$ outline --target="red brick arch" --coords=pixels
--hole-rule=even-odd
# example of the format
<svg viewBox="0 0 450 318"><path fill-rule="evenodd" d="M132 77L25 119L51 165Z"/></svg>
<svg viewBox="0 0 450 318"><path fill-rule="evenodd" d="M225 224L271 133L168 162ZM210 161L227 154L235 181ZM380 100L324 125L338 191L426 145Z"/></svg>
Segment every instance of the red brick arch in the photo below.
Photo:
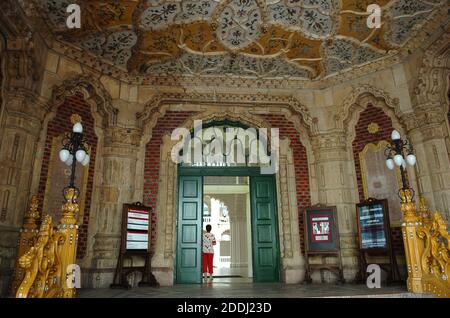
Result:
<svg viewBox="0 0 450 318"><path fill-rule="evenodd" d="M50 157L52 150L52 139L64 133L72 131L72 124L70 118L72 114L78 114L82 117L84 134L91 146L90 160L87 185L85 203L83 222L79 230L79 234L77 250L77 258L85 257L87 245L87 235L93 187L94 171L96 156L98 138L95 133L94 128L94 119L92 114L90 105L85 100L82 93L78 93L66 98L64 102L57 107L55 117L48 123L44 154L42 164L38 194L42 211L42 206L46 189L47 178L49 169ZM54 220L55 223L60 220Z"/></svg>
<svg viewBox="0 0 450 318"><path fill-rule="evenodd" d="M360 113L360 116L355 128L355 137L352 143L354 160L356 172L359 200L362 201L365 199L364 194L361 170L359 155L366 145L370 143L377 143L383 140L390 140L392 131L394 129L392 119L380 108L376 107L371 104L368 104L365 110ZM399 253L404 253L403 241L401 227L391 227L392 242L394 250ZM375 134L370 134L368 131L368 125L373 122L379 125L379 132Z"/></svg>

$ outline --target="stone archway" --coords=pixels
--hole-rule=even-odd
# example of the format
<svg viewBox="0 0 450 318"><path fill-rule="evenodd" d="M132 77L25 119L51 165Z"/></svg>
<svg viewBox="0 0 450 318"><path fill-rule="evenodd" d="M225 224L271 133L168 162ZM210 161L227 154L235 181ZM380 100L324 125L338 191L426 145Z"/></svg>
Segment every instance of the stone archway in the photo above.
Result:
<svg viewBox="0 0 450 318"><path fill-rule="evenodd" d="M71 125L69 118L64 114L68 112L80 115L84 126L85 134L90 143L91 160L88 172L83 173L82 184L77 185L81 188L86 188L86 195L80 203L80 208L84 213L80 225L78 256L83 267L87 267L92 253L93 235L97 226L88 219L99 219L95 214L100 204L95 190L101 183L101 169L103 165L104 143L105 138L108 134L108 129L115 124L116 117L118 110L112 107L111 98L101 84L95 79L86 75L77 75L64 81L61 85L55 86L52 91L52 97L48 104L48 111L44 117L43 128L40 134L38 149L34 165L35 165L32 187L32 192L41 195L41 205L46 202L43 198L47 196L49 185L47 179L51 174L50 162L44 162L43 158L49 156L49 140L54 140L54 136L70 131ZM54 121L57 116L64 116L65 119L56 125ZM54 130L61 125L66 127L62 130ZM68 110L62 110L61 106ZM54 155L54 149L50 152Z"/></svg>
<svg viewBox="0 0 450 318"><path fill-rule="evenodd" d="M292 149L290 145L291 140L283 137L280 141L280 152L279 169L276 177L278 201L278 214L283 281L290 283L298 283L303 279L304 271L304 262L301 254L299 224L299 211L297 207L295 169ZM176 196L177 165L171 160L171 150L178 141L172 141L168 132L162 138L162 143L160 147L160 165L158 179L158 193L156 207L157 214L155 252L152 263L154 273L160 283L166 285L173 285L173 273L176 244L175 236L176 208L175 204ZM190 110L196 109L200 110L184 120L179 126L191 130L195 120L202 120L206 122L227 119L253 127L271 128L272 126L260 116L254 114L255 108L250 110L245 106L236 106L230 111L211 106L206 109L199 106L190 105Z"/></svg>

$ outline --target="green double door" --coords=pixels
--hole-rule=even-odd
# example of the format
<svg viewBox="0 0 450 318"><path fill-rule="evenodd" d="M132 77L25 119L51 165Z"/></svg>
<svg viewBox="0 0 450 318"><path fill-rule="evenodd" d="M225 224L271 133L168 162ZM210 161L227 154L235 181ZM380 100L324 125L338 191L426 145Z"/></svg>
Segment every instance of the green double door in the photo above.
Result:
<svg viewBox="0 0 450 318"><path fill-rule="evenodd" d="M279 264L279 251L276 204L275 178L271 176L255 176L250 178L250 196L251 201L253 274L254 282L276 282L280 281ZM201 261L202 245L203 191L203 176L179 176L178 189L177 243L176 268L176 283L201 283L201 277L202 265Z"/></svg>

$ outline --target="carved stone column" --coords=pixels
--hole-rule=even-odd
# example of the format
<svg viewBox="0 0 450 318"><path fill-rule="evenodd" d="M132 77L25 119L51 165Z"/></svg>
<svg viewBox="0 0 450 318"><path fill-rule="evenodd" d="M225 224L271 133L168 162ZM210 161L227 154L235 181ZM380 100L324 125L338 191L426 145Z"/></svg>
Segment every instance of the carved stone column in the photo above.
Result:
<svg viewBox="0 0 450 318"><path fill-rule="evenodd" d="M115 127L111 127L105 130L104 140L104 144L101 150L102 166L99 172L101 175L101 183L96 190L98 199L97 206L99 208L94 211L93 223L95 223L91 229L94 241L93 250L89 252L92 258L91 267L88 277L88 283L90 287L100 288L107 287L112 283L120 246L122 207L123 203L131 203L134 199L134 195L137 155L139 146L140 130L130 129Z"/></svg>
<svg viewBox="0 0 450 318"><path fill-rule="evenodd" d="M296 175L293 151L290 145L291 141L287 138L282 138L280 142L279 167L277 175L277 191L278 213L278 218L280 238L280 252L282 267L282 280L287 283L291 284L295 284L299 283L303 280L305 272L305 264L304 259L301 254L301 250L299 226L299 212L297 200Z"/></svg>
<svg viewBox="0 0 450 318"><path fill-rule="evenodd" d="M240 274L246 274L246 270L248 266L248 252L252 252L247 250L247 245L242 243L247 241L247 219L246 210L247 200L246 195L240 195L238 200L235 199L235 203L230 207L229 205L230 215L230 230L231 234L230 250L231 256L230 261L230 265L233 274L235 270Z"/></svg>
<svg viewBox="0 0 450 318"><path fill-rule="evenodd" d="M438 210L442 212L447 220L450 220L450 159L448 152L446 141L448 137L448 131L442 109L439 105L429 103L417 107L414 114L408 114L404 120L406 124L409 138L415 150L417 158L417 163L416 168L419 191L428 199L431 210Z"/></svg>
<svg viewBox="0 0 450 318"><path fill-rule="evenodd" d="M43 119L47 110L46 101L40 98L35 92L35 88L38 77L36 71L37 64L34 58L33 49L28 39L17 39L8 41L6 55L6 71L4 93L4 107L1 112L0 123L0 242L2 242L0 249L0 270L2 274L0 278L0 294L6 292L14 262L18 234L30 196L30 186L33 173L33 166Z"/></svg>
<svg viewBox="0 0 450 318"><path fill-rule="evenodd" d="M346 281L350 281L354 279L358 271L358 253L356 241L357 232L355 218L355 203L358 201L356 180L352 156L347 145L345 134L341 132L332 132L334 133L321 134L317 135L312 138L312 149L314 153L315 161L312 172L318 188L318 202L311 202L314 204L332 205L337 207L339 233L341 252L344 270L344 277ZM312 278L320 280L320 273L313 273ZM331 263L336 263L336 259L324 260ZM332 279L331 276L323 277L326 281ZM325 275L331 275L330 272Z"/></svg>

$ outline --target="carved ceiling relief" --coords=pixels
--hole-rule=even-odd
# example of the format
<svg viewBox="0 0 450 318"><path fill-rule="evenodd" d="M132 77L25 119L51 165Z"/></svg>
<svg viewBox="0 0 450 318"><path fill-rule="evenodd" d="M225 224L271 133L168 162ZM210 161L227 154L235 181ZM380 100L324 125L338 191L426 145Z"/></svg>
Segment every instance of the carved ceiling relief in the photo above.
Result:
<svg viewBox="0 0 450 318"><path fill-rule="evenodd" d="M263 78L318 79L395 54L414 34L428 18L444 4L444 0L228 0L114 0L97 1L77 0L82 8L83 28L69 31L65 26L65 7L76 0L41 0L40 4L46 15L46 20L59 40L74 45L134 75L225 75ZM367 25L367 6L371 4L381 5L383 12L382 28L370 30Z"/></svg>

